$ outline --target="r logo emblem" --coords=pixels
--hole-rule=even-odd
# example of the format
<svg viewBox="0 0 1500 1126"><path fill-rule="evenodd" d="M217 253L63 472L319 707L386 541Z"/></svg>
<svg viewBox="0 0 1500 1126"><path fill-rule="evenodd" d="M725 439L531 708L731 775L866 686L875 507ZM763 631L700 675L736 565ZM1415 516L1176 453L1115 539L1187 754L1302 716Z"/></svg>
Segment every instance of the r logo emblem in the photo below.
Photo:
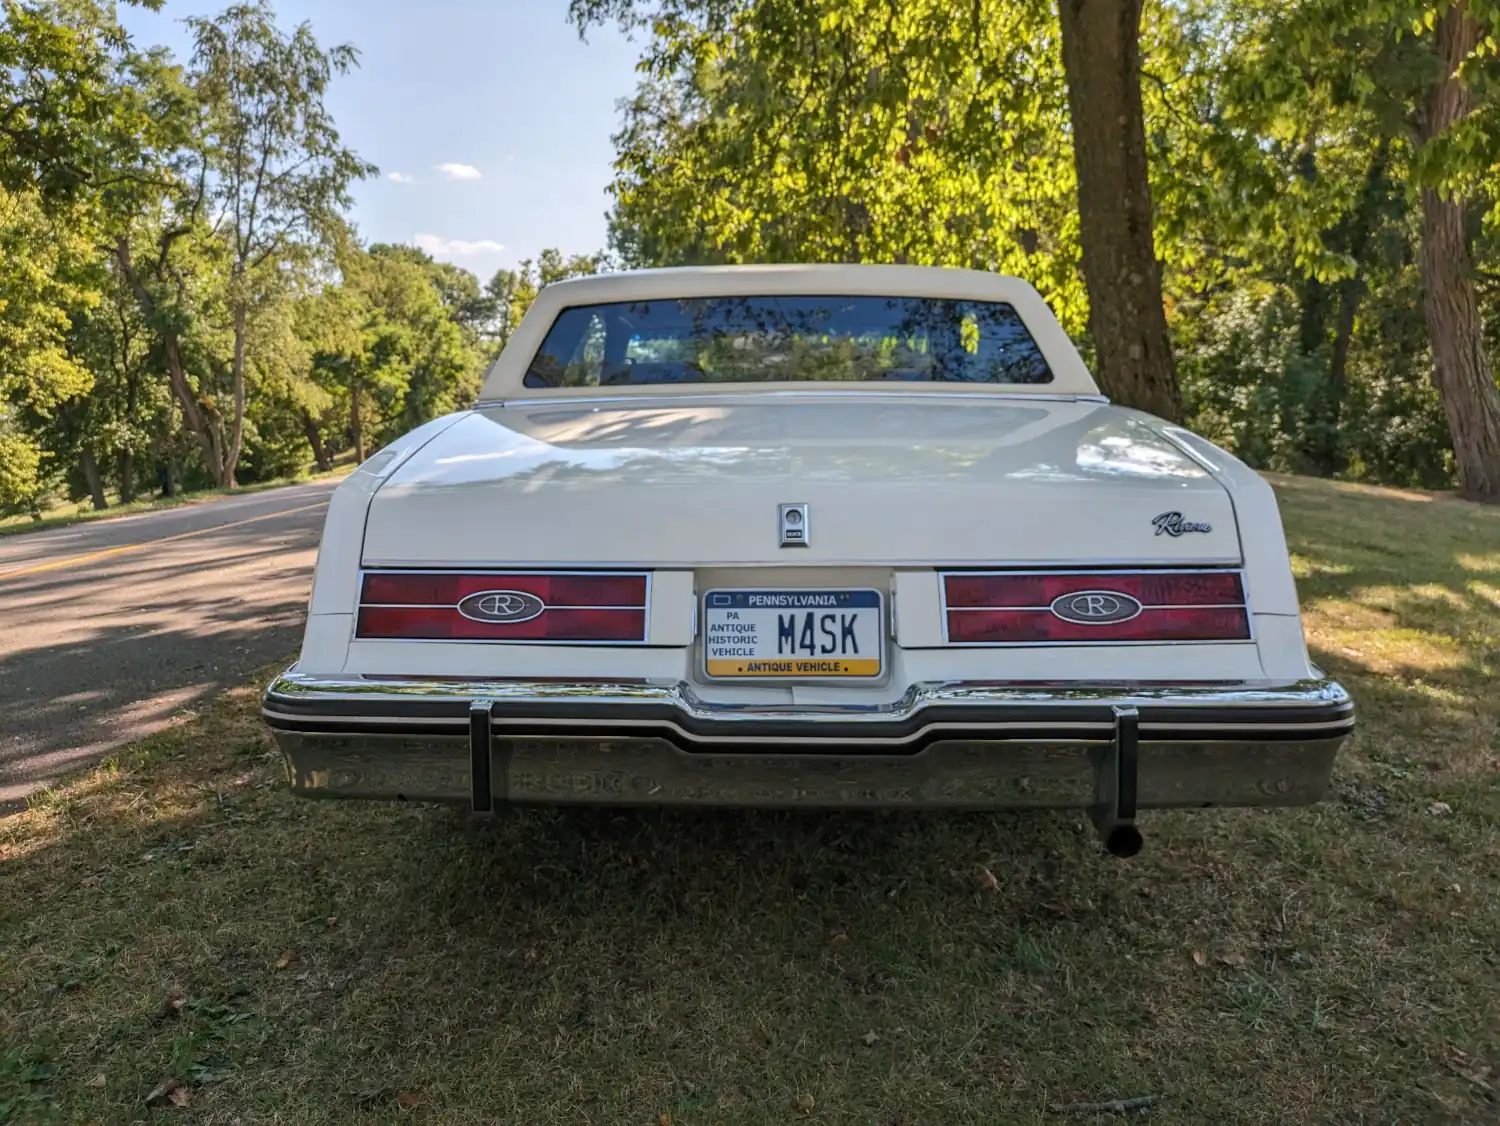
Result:
<svg viewBox="0 0 1500 1126"><path fill-rule="evenodd" d="M1083 591L1060 596L1051 603L1050 610L1056 617L1075 624L1088 625L1105 625L1127 621L1137 616L1142 611L1142 604L1136 599L1124 593L1107 591Z"/></svg>

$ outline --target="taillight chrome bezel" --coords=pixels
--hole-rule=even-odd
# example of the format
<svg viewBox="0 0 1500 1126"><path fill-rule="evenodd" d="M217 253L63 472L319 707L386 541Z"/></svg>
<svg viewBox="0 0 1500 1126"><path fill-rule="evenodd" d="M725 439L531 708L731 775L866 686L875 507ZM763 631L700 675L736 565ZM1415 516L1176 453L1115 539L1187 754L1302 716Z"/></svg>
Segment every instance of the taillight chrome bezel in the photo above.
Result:
<svg viewBox="0 0 1500 1126"><path fill-rule="evenodd" d="M637 647L649 644L652 575L650 571L560 569L376 568L360 569L353 632L354 642L538 646ZM542 603L542 610L509 620L486 620L460 608L477 593L522 593ZM579 580L573 588L586 587L591 580L608 585L610 580L624 580L629 592L605 600L573 597L567 602L547 603L554 580ZM440 601L374 601L368 597L373 592L389 599L391 583L381 592L380 583L390 580L429 581L429 596ZM430 629L411 621L405 632L368 628L377 618L396 619L415 611L427 611ZM565 636L570 631L584 633L590 620L596 621L609 614L610 628L594 636ZM564 635L550 636L554 628Z"/></svg>
<svg viewBox="0 0 1500 1126"><path fill-rule="evenodd" d="M1226 644L1254 644L1254 620L1249 608L1246 578L1242 567L1189 567L1031 568L1019 569L946 569L938 572L942 635L945 646L958 648L1097 647ZM1138 605L1132 614L1098 624L1087 624L1056 614L1056 604L1069 596L1112 593ZM1024 602L1003 600L975 605L973 591L961 593L956 603L950 580L1029 580L1031 586L1045 589L1047 596ZM1054 636L990 637L975 639L954 628L964 615L981 613L1002 619L1014 615L1014 627L1024 632L1028 618L1036 625L1044 624ZM1224 588L1220 600L1162 603L1142 595L1152 584L1193 577ZM1204 618L1217 614L1221 628L1196 630L1205 636L1140 636L1161 623L1161 612L1191 613Z"/></svg>

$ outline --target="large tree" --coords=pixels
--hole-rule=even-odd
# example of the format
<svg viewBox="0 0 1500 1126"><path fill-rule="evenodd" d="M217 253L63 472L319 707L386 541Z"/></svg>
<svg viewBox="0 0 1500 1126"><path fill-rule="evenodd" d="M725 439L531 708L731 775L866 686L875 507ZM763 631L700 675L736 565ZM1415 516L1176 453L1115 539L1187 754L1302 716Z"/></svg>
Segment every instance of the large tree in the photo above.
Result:
<svg viewBox="0 0 1500 1126"><path fill-rule="evenodd" d="M1081 227L1082 267L1088 291L1090 332L1097 358L1096 374L1104 390L1122 402L1173 420L1181 418L1181 404L1162 296L1161 274L1155 251L1153 213L1148 169L1139 49L1143 0L1059 0L1063 64L1066 74Z"/></svg>
<svg viewBox="0 0 1500 1126"><path fill-rule="evenodd" d="M1425 308L1433 350L1434 375L1449 422L1461 488L1476 498L1500 503L1500 392L1485 351L1484 329L1479 307L1463 189L1447 181L1444 157L1459 164L1472 153L1477 137L1466 130L1476 105L1463 69L1472 61L1481 43L1488 38L1488 54L1494 55L1494 35L1500 32L1495 5L1459 0L1441 7L1433 26L1433 76L1415 118L1418 141L1434 155L1435 168L1421 188L1422 210L1421 258ZM1481 150L1494 154L1492 143Z"/></svg>
<svg viewBox="0 0 1500 1126"><path fill-rule="evenodd" d="M160 336L169 379L186 424L197 439L210 477L221 487L233 486L245 431L247 342L255 309L285 296L286 268L305 267L323 236L337 226L352 181L374 170L343 146L323 101L330 80L357 64L354 50L346 45L322 49L305 23L289 33L280 30L267 0L231 7L214 20L190 19L196 49L182 89L183 110L171 168L175 187L154 222L121 231L115 247L116 258ZM211 327L202 323L211 313L221 313L225 323Z"/></svg>

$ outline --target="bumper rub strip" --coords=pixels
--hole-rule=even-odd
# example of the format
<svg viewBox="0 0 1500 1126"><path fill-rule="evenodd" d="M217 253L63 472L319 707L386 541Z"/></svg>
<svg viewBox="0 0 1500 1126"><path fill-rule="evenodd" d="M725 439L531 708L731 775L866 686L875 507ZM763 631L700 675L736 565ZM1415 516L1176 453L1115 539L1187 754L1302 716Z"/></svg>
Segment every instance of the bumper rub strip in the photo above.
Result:
<svg viewBox="0 0 1500 1126"><path fill-rule="evenodd" d="M1136 709L1139 737L1166 742L1217 740L1288 741L1345 735L1354 725L1353 707L1343 687L1331 681L1188 688L1071 687L1044 689L961 683L915 685L899 700L881 705L762 706L719 704L698 699L687 684L663 685L497 681L475 684L318 679L291 672L277 679L267 692L262 711L269 725L280 731L340 733L433 733L473 729L475 700L484 703L494 747L510 737L664 738L686 749L724 750L753 746L766 750L793 745L824 750L885 748L907 754L938 740L1112 740L1119 708Z"/></svg>

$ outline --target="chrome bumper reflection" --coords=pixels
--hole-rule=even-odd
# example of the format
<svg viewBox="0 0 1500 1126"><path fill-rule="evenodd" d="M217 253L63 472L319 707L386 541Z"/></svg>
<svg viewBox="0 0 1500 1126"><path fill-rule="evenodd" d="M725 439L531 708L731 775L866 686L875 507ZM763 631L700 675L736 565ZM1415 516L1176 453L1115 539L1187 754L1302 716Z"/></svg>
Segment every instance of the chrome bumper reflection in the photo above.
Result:
<svg viewBox="0 0 1500 1126"><path fill-rule="evenodd" d="M891 703L852 706L728 705L701 700L688 684L314 678L290 670L270 685L262 708L288 763L292 788L303 795L463 802L487 809L492 801L768 806L1001 808L1034 806L1097 808L1116 784L1117 715L1135 714L1137 802L1141 807L1306 804L1323 796L1338 747L1353 725L1352 705L1342 687L1327 679L1288 684L921 684Z"/></svg>

